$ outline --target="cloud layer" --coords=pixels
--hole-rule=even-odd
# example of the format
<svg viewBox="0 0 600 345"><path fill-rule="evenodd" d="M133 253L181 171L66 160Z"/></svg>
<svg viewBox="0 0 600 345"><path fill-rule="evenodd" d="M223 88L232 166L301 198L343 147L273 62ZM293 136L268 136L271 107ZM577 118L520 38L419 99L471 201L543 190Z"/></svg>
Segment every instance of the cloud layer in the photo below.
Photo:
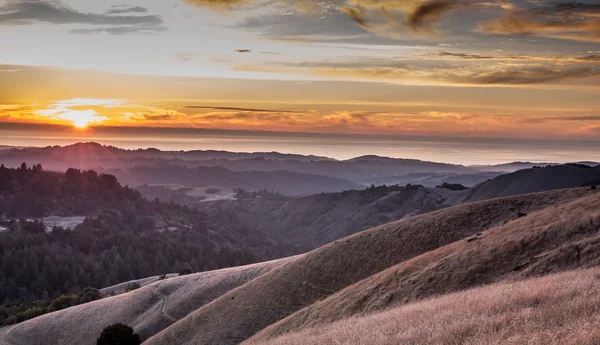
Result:
<svg viewBox="0 0 600 345"><path fill-rule="evenodd" d="M216 0L184 0L190 3L201 6L223 9L238 9L267 7L288 8L296 11L295 15L311 18L326 18L330 25L338 26L342 25L335 13L342 14L348 17L364 30L386 35L400 35L403 27L408 27L414 32L433 32L433 26L454 12L467 14L479 12L497 18L480 21L477 26L481 32L496 35L531 35L564 39L596 42L600 40L600 4L588 2L537 0L356 0ZM247 19L243 26L273 26L272 21L283 19L276 15ZM287 15L294 12L277 11ZM299 30L298 35L301 36L303 32Z"/></svg>

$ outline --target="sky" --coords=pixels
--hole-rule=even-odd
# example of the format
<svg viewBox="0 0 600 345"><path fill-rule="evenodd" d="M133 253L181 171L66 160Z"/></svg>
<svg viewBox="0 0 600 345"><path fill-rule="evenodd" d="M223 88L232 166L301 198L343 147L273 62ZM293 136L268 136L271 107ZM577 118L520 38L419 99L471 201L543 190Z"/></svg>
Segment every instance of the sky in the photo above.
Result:
<svg viewBox="0 0 600 345"><path fill-rule="evenodd" d="M96 126L171 127L262 131L381 135L593 141L600 140L600 7L599 1L493 0L123 0L0 0L0 126L6 122L61 124L84 129Z"/></svg>

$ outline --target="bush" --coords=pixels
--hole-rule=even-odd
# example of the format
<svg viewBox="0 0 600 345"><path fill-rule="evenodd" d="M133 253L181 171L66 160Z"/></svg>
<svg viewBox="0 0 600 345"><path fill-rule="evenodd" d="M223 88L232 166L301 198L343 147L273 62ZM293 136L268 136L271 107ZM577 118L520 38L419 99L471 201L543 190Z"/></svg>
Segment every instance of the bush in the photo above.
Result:
<svg viewBox="0 0 600 345"><path fill-rule="evenodd" d="M51 304L49 308L50 313L51 312L56 311L68 308L77 304L78 298L78 296L74 295L62 295L54 300Z"/></svg>
<svg viewBox="0 0 600 345"><path fill-rule="evenodd" d="M82 304L97 300L104 298L102 294L98 289L89 287L84 289L84 291L80 293L79 298L78 304Z"/></svg>
<svg viewBox="0 0 600 345"><path fill-rule="evenodd" d="M184 269L180 271L179 276L183 276L192 274L194 272L191 269L187 268L185 269Z"/></svg>
<svg viewBox="0 0 600 345"><path fill-rule="evenodd" d="M139 283L132 283L127 286L125 292L128 292L136 290L140 288L141 287Z"/></svg>
<svg viewBox="0 0 600 345"><path fill-rule="evenodd" d="M102 332L100 336L97 340L96 345L140 345L141 341L140 336L134 332L133 328L123 324L117 323L109 326L105 328Z"/></svg>
<svg viewBox="0 0 600 345"><path fill-rule="evenodd" d="M461 184L455 183L457 184L452 184L444 182L443 184L436 187L436 188L447 189L453 191L462 191L470 188Z"/></svg>

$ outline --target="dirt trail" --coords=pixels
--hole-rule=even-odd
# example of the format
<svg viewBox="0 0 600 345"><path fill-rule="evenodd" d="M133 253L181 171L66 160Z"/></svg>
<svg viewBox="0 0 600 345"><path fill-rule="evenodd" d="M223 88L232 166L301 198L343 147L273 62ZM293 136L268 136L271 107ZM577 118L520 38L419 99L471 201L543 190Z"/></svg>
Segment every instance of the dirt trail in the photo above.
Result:
<svg viewBox="0 0 600 345"><path fill-rule="evenodd" d="M158 284L154 286L153 287L153 292L157 294L161 299L162 300L161 313L164 317L174 322L180 321L179 320L173 317L166 312L166 304L168 300L168 298L157 290L159 286Z"/></svg>

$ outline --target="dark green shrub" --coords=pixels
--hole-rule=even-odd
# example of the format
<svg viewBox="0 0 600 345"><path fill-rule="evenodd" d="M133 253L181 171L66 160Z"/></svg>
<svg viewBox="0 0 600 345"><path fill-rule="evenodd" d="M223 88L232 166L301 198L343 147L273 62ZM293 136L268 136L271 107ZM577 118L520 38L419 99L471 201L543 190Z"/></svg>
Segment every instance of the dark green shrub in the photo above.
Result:
<svg viewBox="0 0 600 345"><path fill-rule="evenodd" d="M123 324L117 323L118 324L113 324L105 328L102 332L100 336L97 340L96 345L140 345L141 341L140 336L134 332L132 328L128 326Z"/></svg>

